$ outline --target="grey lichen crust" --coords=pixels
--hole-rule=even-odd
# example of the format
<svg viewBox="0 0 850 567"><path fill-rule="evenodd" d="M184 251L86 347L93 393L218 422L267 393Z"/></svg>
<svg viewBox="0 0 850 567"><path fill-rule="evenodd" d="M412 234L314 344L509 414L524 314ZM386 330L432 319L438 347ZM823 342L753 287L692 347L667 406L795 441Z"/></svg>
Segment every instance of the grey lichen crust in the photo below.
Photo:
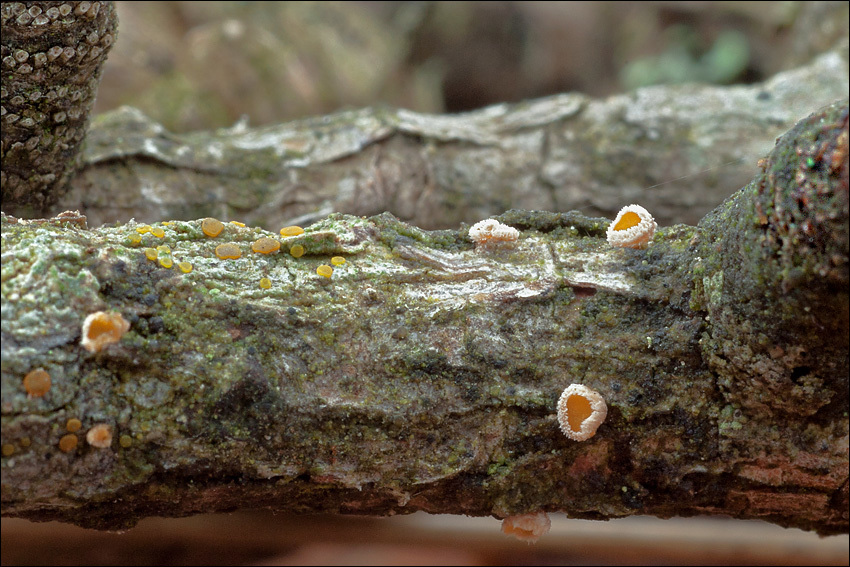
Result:
<svg viewBox="0 0 850 567"><path fill-rule="evenodd" d="M0 50L0 64L2 68L2 86L0 90L0 123L2 127L2 169L0 173L3 207L8 214L42 214L63 195L69 176L73 173L79 148L87 129L89 113L94 102L102 65L115 39L117 24L113 3L96 1L38 2L3 2L0 11L2 18L2 46Z"/></svg>
<svg viewBox="0 0 850 567"><path fill-rule="evenodd" d="M827 534L847 532L847 250L839 238L847 234L846 101L811 118L776 147L763 175L696 226L661 227L646 250L612 248L604 238L608 221L571 213L509 211L496 219L520 231L517 242L494 248L475 247L465 226L455 231L423 231L386 214L368 218L332 214L291 238L228 222L219 236L207 237L199 220L88 229L72 215L44 222L2 217L2 514L67 521L110 530L127 526L148 515L180 515L245 507L374 514L422 511L505 517L540 510L563 510L573 517L602 519L639 514L662 516L712 514L757 518ZM593 438L577 444L558 431L557 398L569 383L580 383L602 394L609 413ZM118 311L131 325L120 341L92 354L80 347L80 325L94 311ZM107 449L81 443L67 452L59 448L70 418L110 426L114 441ZM21 378L35 367L49 371L54 385L43 397L27 398ZM261 237L279 238L283 245L278 254L253 253L250 245ZM241 247L240 259L221 259L215 248L226 242ZM777 204L816 196L823 202L808 209ZM767 334L770 345L735 338L752 330ZM813 242L801 240L802 220L815 220ZM340 255L330 279L316 272ZM823 359L812 361L793 349L801 344ZM795 395L794 382L803 389L793 403L769 396ZM826 326L833 336L810 337L815 327ZM776 390L776 372L786 372L787 384ZM298 259L288 252L297 244L306 250ZM780 362L768 367L765 352ZM782 323L770 332L765 321Z"/></svg>

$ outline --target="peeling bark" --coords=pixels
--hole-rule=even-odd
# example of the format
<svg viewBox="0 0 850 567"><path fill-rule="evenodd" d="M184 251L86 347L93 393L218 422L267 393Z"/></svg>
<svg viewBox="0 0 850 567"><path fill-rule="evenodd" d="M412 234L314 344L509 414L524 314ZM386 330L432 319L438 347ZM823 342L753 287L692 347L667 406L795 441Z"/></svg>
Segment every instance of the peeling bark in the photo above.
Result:
<svg viewBox="0 0 850 567"><path fill-rule="evenodd" d="M278 255L253 254L250 244L267 232L230 223L215 239L205 236L198 220L161 223L162 239L133 222L88 231L74 215L46 222L2 218L2 514L113 530L130 526L143 517L262 507L288 511L387 514L430 512L504 517L542 509L581 518L723 514L834 534L848 531L848 232L847 101L842 101L802 121L779 141L754 180L694 226L661 227L648 250L612 249L605 240L606 220L570 213L510 211L497 219L522 231L517 245L478 250L461 230L426 232L385 214L367 218L333 214L284 242ZM569 441L558 429L554 407L563 388L576 381L604 395L609 415L591 440ZM93 354L80 347L80 326L88 313L117 310L132 326L119 342ZM53 385L44 397L28 399L21 382L26 373L41 366L52 375ZM99 423L110 426L114 440L107 450L86 444L82 434ZM222 261L214 251L223 242L241 246L241 258ZM326 279L315 271L337 254L347 259ZM63 453L58 443L66 434L78 436L77 448ZM68 419L82 420L81 432L67 433ZM307 251L300 259L286 253L296 243ZM192 271L178 270L178 261L191 261Z"/></svg>

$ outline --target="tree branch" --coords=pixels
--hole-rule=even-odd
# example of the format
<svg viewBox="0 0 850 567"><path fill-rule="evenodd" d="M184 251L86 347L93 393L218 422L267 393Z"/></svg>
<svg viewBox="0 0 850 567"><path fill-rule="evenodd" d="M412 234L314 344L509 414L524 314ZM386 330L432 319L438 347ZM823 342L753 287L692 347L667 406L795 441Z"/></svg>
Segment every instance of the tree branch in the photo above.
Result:
<svg viewBox="0 0 850 567"><path fill-rule="evenodd" d="M663 227L648 250L613 249L604 238L607 221L570 213L511 211L498 218L522 231L515 248L475 249L464 230L425 232L384 213L368 219L335 214L284 240L282 254L268 255L250 252L263 230L228 224L218 237L205 236L200 221L161 223L162 239L135 224L85 230L73 215L42 222L3 218L2 355L2 514L115 530L149 515L175 516L245 507L369 514L426 512L505 516L542 509L581 518L723 514L834 534L848 530L848 230L847 101L804 119L779 141L753 181L694 226ZM582 382L605 396L609 414L594 438L580 443L565 438L555 421L555 403L564 386ZM120 312L132 325L120 341L92 354L79 345L85 316L102 309ZM44 397L28 398L21 379L36 367L50 372L53 385ZM100 423L114 435L107 449L88 444L82 434ZM242 258L223 261L213 250L223 242L241 246ZM334 254L348 259L327 279L315 271ZM80 442L66 453L58 445L66 434ZM286 253L296 243L307 251L300 259ZM69 418L82 421L80 433L68 433ZM142 249L168 244L150 260ZM178 269L177 261L192 262L190 273Z"/></svg>

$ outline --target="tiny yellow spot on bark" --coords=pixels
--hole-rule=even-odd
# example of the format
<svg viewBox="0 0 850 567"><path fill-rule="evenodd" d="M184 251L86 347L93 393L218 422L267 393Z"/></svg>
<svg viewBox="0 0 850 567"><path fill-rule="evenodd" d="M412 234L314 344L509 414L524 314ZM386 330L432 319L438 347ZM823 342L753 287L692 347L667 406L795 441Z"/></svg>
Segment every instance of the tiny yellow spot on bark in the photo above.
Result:
<svg viewBox="0 0 850 567"><path fill-rule="evenodd" d="M4 457L8 457L12 455L14 453L15 449L14 445L10 444L3 444L2 447L2 454Z"/></svg>
<svg viewBox="0 0 850 567"><path fill-rule="evenodd" d="M145 248L144 252L147 259L151 260L152 261L156 261L156 260L158 256L157 250L153 248Z"/></svg>
<svg viewBox="0 0 850 567"><path fill-rule="evenodd" d="M66 453L72 451L76 448L78 443L78 439L76 435L72 434L67 434L61 438L58 444L61 451L66 452Z"/></svg>
<svg viewBox="0 0 850 567"><path fill-rule="evenodd" d="M143 226L136 227L136 231L140 234L145 234L150 232L152 228L148 225L141 225Z"/></svg>
<svg viewBox="0 0 850 567"><path fill-rule="evenodd" d="M159 259L159 262L162 267L168 269L172 268L173 264L173 260L169 257L164 257Z"/></svg>
<svg viewBox="0 0 850 567"><path fill-rule="evenodd" d="M346 259L343 257L339 256L335 256L331 258L331 263L336 266L338 266L342 265L346 263Z"/></svg>
<svg viewBox="0 0 850 567"><path fill-rule="evenodd" d="M126 435L122 435L119 439L119 443L122 448L129 448L133 443L132 437L129 437L131 436L124 434Z"/></svg>
<svg viewBox="0 0 850 567"><path fill-rule="evenodd" d="M155 228L151 228L150 233L154 236L159 238L163 238L165 235L165 230L160 227L153 227Z"/></svg>
<svg viewBox="0 0 850 567"><path fill-rule="evenodd" d="M226 243L217 246L215 250L216 255L221 259L237 259L241 257L242 253L241 249L236 245L232 243Z"/></svg>
<svg viewBox="0 0 850 567"><path fill-rule="evenodd" d="M296 244L290 248L290 253L293 257L298 258L299 258L304 255L305 251L304 247L300 244Z"/></svg>
<svg viewBox="0 0 850 567"><path fill-rule="evenodd" d="M331 278L333 271L333 267L326 265L320 265L316 270L318 275L328 278Z"/></svg>
<svg viewBox="0 0 850 567"><path fill-rule="evenodd" d="M238 221L230 221L230 223L235 225L239 227L243 227L247 226L243 223Z"/></svg>
<svg viewBox="0 0 850 567"><path fill-rule="evenodd" d="M66 426L66 430L70 433L74 433L80 430L82 426L82 424L80 420L76 418L72 418L67 421Z"/></svg>
<svg viewBox="0 0 850 567"><path fill-rule="evenodd" d="M202 230L206 236L211 237L217 237L222 231L224 227L222 222L214 218L205 218L202 222Z"/></svg>
<svg viewBox="0 0 850 567"><path fill-rule="evenodd" d="M179 269L184 273L188 273L192 271L193 267L191 263L190 262L182 261L184 262L179 262L178 265Z"/></svg>
<svg viewBox="0 0 850 567"><path fill-rule="evenodd" d="M270 279L265 277L260 279L259 284L260 288L265 289L270 289L272 284Z"/></svg>

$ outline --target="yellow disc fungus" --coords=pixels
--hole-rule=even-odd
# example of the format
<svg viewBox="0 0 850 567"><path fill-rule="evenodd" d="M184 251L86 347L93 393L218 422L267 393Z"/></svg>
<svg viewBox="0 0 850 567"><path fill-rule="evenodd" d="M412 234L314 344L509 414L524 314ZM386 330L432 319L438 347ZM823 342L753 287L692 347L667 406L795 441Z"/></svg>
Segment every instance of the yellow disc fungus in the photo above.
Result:
<svg viewBox="0 0 850 567"><path fill-rule="evenodd" d="M594 436L598 427L603 423L607 416L607 406L602 396L597 392L580 384L572 384L563 391L558 402L557 413L560 428L567 437L577 441L584 441Z"/></svg>
<svg viewBox="0 0 850 567"><path fill-rule="evenodd" d="M81 345L90 352L94 353L98 352L108 345L119 341L123 335L129 330L130 325L119 312L106 312L98 311L87 316L82 326L82 336Z"/></svg>
<svg viewBox="0 0 850 567"><path fill-rule="evenodd" d="M156 247L156 250L161 253L170 254L171 250L169 246L167 245L160 245Z"/></svg>
<svg viewBox="0 0 850 567"><path fill-rule="evenodd" d="M142 240L142 236L139 234L130 234L127 238L131 245L136 245L140 244Z"/></svg>
<svg viewBox="0 0 850 567"><path fill-rule="evenodd" d="M82 424L80 420L76 418L70 418L66 423L66 430L70 433L74 433L80 430L82 426Z"/></svg>
<svg viewBox="0 0 850 567"><path fill-rule="evenodd" d="M290 248L290 254L295 258L299 258L304 255L305 251L304 247L300 244L296 244Z"/></svg>
<svg viewBox="0 0 850 567"><path fill-rule="evenodd" d="M14 453L15 449L14 445L10 444L3 444L2 447L2 454L4 457L8 457L12 455Z"/></svg>
<svg viewBox="0 0 850 567"><path fill-rule="evenodd" d="M94 447L101 448L109 448L112 442L112 434L111 427L106 424L98 424L89 429L86 435L87 442Z"/></svg>
<svg viewBox="0 0 850 567"><path fill-rule="evenodd" d="M66 453L72 451L76 448L78 443L78 439L76 435L72 434L67 434L62 437L59 441L58 445L61 451L66 452Z"/></svg>
<svg viewBox="0 0 850 567"><path fill-rule="evenodd" d="M40 368L31 371L24 377L23 382L24 387L28 394L28 397L33 398L41 397L47 393L51 386L51 378L48 372Z"/></svg>
<svg viewBox="0 0 850 567"><path fill-rule="evenodd" d="M158 256L158 253L156 249L152 248L145 248L144 251L146 258L152 261L156 261Z"/></svg>
<svg viewBox="0 0 850 567"><path fill-rule="evenodd" d="M338 266L342 265L346 263L346 259L343 257L339 256L335 256L331 258L331 262L334 266Z"/></svg>
<svg viewBox="0 0 850 567"><path fill-rule="evenodd" d="M31 443L31 439L28 437L22 437L20 441L20 446L24 448L30 447Z"/></svg>
<svg viewBox="0 0 850 567"><path fill-rule="evenodd" d="M151 231L151 227L148 225L141 225L143 226L136 227L136 231L140 234L145 234Z"/></svg>
<svg viewBox="0 0 850 567"><path fill-rule="evenodd" d="M259 287L263 289L270 289L272 285L271 280L268 278L264 277L260 279L259 283Z"/></svg>
<svg viewBox="0 0 850 567"><path fill-rule="evenodd" d="M326 265L319 265L316 271L318 275L328 278L331 278L333 271L333 267Z"/></svg>
<svg viewBox="0 0 850 567"><path fill-rule="evenodd" d="M173 261L170 257L166 256L159 259L159 261L160 265L164 268L170 269L173 265Z"/></svg>
<svg viewBox="0 0 850 567"><path fill-rule="evenodd" d="M214 218L205 218L202 222L201 226L203 231L206 236L211 237L217 237L222 231L224 227L222 222Z"/></svg>
<svg viewBox="0 0 850 567"><path fill-rule="evenodd" d="M230 221L230 223L242 228L244 228L246 225L244 223L237 221Z"/></svg>
<svg viewBox="0 0 850 567"><path fill-rule="evenodd" d="M188 273L192 271L193 267L191 263L189 262L183 261L178 263L178 266L180 270L184 273Z"/></svg>
<svg viewBox="0 0 850 567"><path fill-rule="evenodd" d="M494 219L485 219L474 224L469 230L469 237L475 242L476 246L486 247L491 245L510 244L517 241L519 234L518 230L510 226L501 223Z"/></svg>
<svg viewBox="0 0 850 567"><path fill-rule="evenodd" d="M128 435L124 434L119 439L119 445L123 448L129 448L133 443L132 437Z"/></svg>
<svg viewBox="0 0 850 567"><path fill-rule="evenodd" d="M541 510L536 512L511 516L502 520L501 531L507 535L511 535L522 541L534 543L542 536L549 532L551 526L551 522L546 511Z"/></svg>
<svg viewBox="0 0 850 567"><path fill-rule="evenodd" d="M305 231L302 227L293 225L294 226L289 226L281 228L280 231L281 236L287 237L294 236L302 235Z"/></svg>
<svg viewBox="0 0 850 567"><path fill-rule="evenodd" d="M256 253L268 254L275 253L280 249L281 245L278 240L266 237L262 237L252 244L252 251Z"/></svg>
<svg viewBox="0 0 850 567"><path fill-rule="evenodd" d="M215 250L216 255L221 259L237 259L241 257L242 253L241 249L236 244L230 243L225 243L217 246Z"/></svg>
<svg viewBox="0 0 850 567"><path fill-rule="evenodd" d="M151 228L150 233L154 236L158 238L164 238L165 234L165 230L160 227L153 227L155 228Z"/></svg>
<svg viewBox="0 0 850 567"><path fill-rule="evenodd" d="M651 241L657 226L656 222L648 211L639 205L633 204L622 208L607 229L607 239L610 244L617 247L628 247L638 249L645 249Z"/></svg>

